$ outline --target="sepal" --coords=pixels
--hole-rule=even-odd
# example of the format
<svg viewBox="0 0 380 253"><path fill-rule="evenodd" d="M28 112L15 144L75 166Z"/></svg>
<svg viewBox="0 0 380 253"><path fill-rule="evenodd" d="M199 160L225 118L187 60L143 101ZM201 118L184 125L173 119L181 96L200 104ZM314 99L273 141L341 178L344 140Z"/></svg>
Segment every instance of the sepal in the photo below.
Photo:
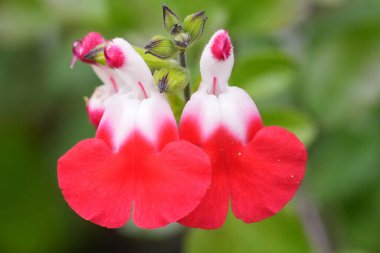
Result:
<svg viewBox="0 0 380 253"><path fill-rule="evenodd" d="M207 19L207 16L205 15L205 11L200 11L200 12L189 15L184 19L184 31L190 34L190 45L192 45L198 41L201 37L204 31L205 24Z"/></svg>
<svg viewBox="0 0 380 253"><path fill-rule="evenodd" d="M189 81L189 75L187 71L185 69L181 68L174 68L172 69L164 68L154 72L154 79L155 83L158 88L160 93L164 92L170 94L174 94L183 90L188 83Z"/></svg>
<svg viewBox="0 0 380 253"><path fill-rule="evenodd" d="M173 40L176 47L181 50L184 50L189 46L191 38L190 34L188 33L183 32L175 36Z"/></svg>
<svg viewBox="0 0 380 253"><path fill-rule="evenodd" d="M163 4L162 6L163 8L163 21L165 29L170 33L175 32L182 29L182 27L180 23L180 19L178 17L170 8Z"/></svg>
<svg viewBox="0 0 380 253"><path fill-rule="evenodd" d="M162 59L166 59L172 57L176 52L177 54L177 49L172 40L160 35L157 35L152 38L144 48L146 49L146 54L151 54L157 57Z"/></svg>

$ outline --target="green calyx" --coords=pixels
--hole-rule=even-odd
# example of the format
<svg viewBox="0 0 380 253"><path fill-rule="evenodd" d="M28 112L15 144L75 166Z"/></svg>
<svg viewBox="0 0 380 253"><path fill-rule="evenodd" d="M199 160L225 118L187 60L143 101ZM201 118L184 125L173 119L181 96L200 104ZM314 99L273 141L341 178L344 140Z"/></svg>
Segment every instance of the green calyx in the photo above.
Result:
<svg viewBox="0 0 380 253"><path fill-rule="evenodd" d="M104 53L104 44L100 45L90 51L83 57L85 61L92 63L96 63L105 66L106 64L106 59Z"/></svg>
<svg viewBox="0 0 380 253"><path fill-rule="evenodd" d="M155 84L158 88L160 93L164 92L170 94L175 94L182 91L188 83L189 81L189 76L188 72L184 68L178 67L176 68L163 68L154 72L154 78Z"/></svg>
<svg viewBox="0 0 380 253"><path fill-rule="evenodd" d="M196 13L186 16L182 24L180 19L170 8L163 4L163 20L165 29L172 35L174 44L179 50L183 51L190 46L194 45L202 36L207 18L204 11L200 11Z"/></svg>
<svg viewBox="0 0 380 253"><path fill-rule="evenodd" d="M151 54L157 57L162 59L166 59L172 57L176 52L177 54L177 49L172 40L160 35L157 35L152 38L144 48L146 49L146 54Z"/></svg>
<svg viewBox="0 0 380 253"><path fill-rule="evenodd" d="M182 27L180 23L180 19L178 17L170 8L163 4L162 6L163 8L163 21L165 29L170 33L174 32L174 33L180 30L182 31Z"/></svg>
<svg viewBox="0 0 380 253"><path fill-rule="evenodd" d="M190 36L190 45L192 45L200 39L204 31L205 24L207 19L207 16L205 15L205 11L201 11L187 16L184 20L184 32L187 32Z"/></svg>
<svg viewBox="0 0 380 253"><path fill-rule="evenodd" d="M187 33L183 32L175 36L173 40L176 47L181 50L185 50L190 44L191 37L189 33Z"/></svg>

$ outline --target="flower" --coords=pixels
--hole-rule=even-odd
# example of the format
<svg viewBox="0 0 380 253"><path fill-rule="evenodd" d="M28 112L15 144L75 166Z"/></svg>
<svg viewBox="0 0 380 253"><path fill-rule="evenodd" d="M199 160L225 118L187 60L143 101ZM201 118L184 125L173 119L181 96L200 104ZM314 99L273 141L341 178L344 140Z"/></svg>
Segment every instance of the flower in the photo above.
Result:
<svg viewBox="0 0 380 253"><path fill-rule="evenodd" d="M86 139L78 143L58 160L58 181L64 197L72 209L82 217L104 227L115 228L123 226L128 220L131 215L136 225L143 228L158 228L180 219L187 215L200 203L210 184L211 171L208 157L200 148L186 141L180 140L177 125L170 107L163 95L159 93L153 83L153 78L148 67L140 56L134 50L129 43L122 39L115 39L105 44L104 51L108 65L129 89L128 92L119 92L110 99L96 132L95 138Z"/></svg>
<svg viewBox="0 0 380 253"><path fill-rule="evenodd" d="M105 41L104 37L98 33L94 32L90 32L81 40L74 41L72 50L74 55L71 64L71 68L73 67L77 59L78 59L85 63L90 64L92 68L99 78L104 83L96 88L90 98L86 98L86 110L91 123L96 127L98 126L110 97L118 91L128 89L122 83L118 76L114 72L113 70L99 64L102 60L105 61L105 59L97 59L95 58L103 52ZM95 54L99 52L100 54Z"/></svg>
<svg viewBox="0 0 380 253"><path fill-rule="evenodd" d="M260 221L277 213L293 196L297 190L304 176L307 157L306 149L293 133L276 126L264 127L258 109L248 94L242 89L228 85L228 80L232 70L234 60L232 44L226 31L220 30L215 33L205 48L201 57L200 66L202 81L198 90L192 96L186 105L180 121L180 136L202 148L210 156L212 171L211 187L198 207L186 217L179 221L182 225L207 229L213 229L222 226L226 217L230 200L232 211L236 217L248 223Z"/></svg>

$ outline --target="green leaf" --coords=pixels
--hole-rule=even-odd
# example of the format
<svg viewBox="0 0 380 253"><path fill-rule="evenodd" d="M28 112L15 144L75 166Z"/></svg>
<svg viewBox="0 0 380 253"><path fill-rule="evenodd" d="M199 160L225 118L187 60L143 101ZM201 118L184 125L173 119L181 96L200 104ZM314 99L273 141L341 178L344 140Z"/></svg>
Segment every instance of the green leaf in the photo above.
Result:
<svg viewBox="0 0 380 253"><path fill-rule="evenodd" d="M364 118L373 117L372 109L379 105L380 97L380 73L378 69L380 62L380 2L370 1L352 1L350 4L317 20L310 28L310 40L307 46L308 53L302 68L302 78L300 84L300 92L304 102L318 118L325 127L347 126L347 122L360 121Z"/></svg>
<svg viewBox="0 0 380 253"><path fill-rule="evenodd" d="M25 45L26 43L30 43L37 39L41 39L48 35L53 33L58 30L58 23L54 20L50 14L42 9L34 8L26 8L25 6L14 4L3 4L0 9L0 45L12 47L20 45Z"/></svg>
<svg viewBox="0 0 380 253"><path fill-rule="evenodd" d="M234 27L234 31L241 34L250 33L268 33L276 31L298 21L302 18L301 11L306 7L307 1L297 0L267 0L241 1L240 0L229 2L228 10L230 14L229 22L229 26Z"/></svg>
<svg viewBox="0 0 380 253"><path fill-rule="evenodd" d="M309 161L310 167L308 174L310 182L308 183L321 203L328 205L351 198L357 194L367 185L375 184L380 175L379 169L380 161L378 157L380 147L378 130L379 125L373 125L373 127L367 127L363 133L357 133L349 132L345 129L326 134L313 148L311 152Z"/></svg>
<svg viewBox="0 0 380 253"><path fill-rule="evenodd" d="M298 217L288 208L273 217L258 223L246 224L236 218L230 213L225 224L222 228L215 230L204 230L194 229L189 232L185 241L185 253L208 253L212 252L223 253L240 253L244 252L271 253L299 253L306 253L311 251Z"/></svg>

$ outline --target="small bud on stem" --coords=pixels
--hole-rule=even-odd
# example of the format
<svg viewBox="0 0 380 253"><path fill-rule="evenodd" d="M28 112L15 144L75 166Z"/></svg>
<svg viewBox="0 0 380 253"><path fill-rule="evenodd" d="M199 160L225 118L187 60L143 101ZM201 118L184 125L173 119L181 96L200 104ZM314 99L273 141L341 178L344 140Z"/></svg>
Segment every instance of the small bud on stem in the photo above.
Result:
<svg viewBox="0 0 380 253"><path fill-rule="evenodd" d="M176 36L175 35L174 42L175 46L181 50L183 50L187 48L189 46L190 42L190 34L188 33L181 33Z"/></svg>
<svg viewBox="0 0 380 253"><path fill-rule="evenodd" d="M155 71L154 76L155 83L157 86L160 92L161 93L165 92L169 94L174 94L183 91L183 90L188 83L189 81L189 77L188 73L185 69L181 68L174 68L170 69L166 68L164 68L157 71Z"/></svg>
<svg viewBox="0 0 380 253"><path fill-rule="evenodd" d="M205 24L207 19L207 16L205 16L205 11L200 11L200 12L186 16L184 20L184 31L190 34L190 44L192 45L200 39L203 33Z"/></svg>
<svg viewBox="0 0 380 253"><path fill-rule="evenodd" d="M172 57L177 51L177 49L173 43L173 41L165 37L160 35L157 35L152 38L144 48L146 49L146 54L151 54L159 58L164 59Z"/></svg>
<svg viewBox="0 0 380 253"><path fill-rule="evenodd" d="M182 29L182 27L180 24L180 20L178 17L170 8L163 4L162 6L163 8L163 21L165 29L170 33L171 33L174 27L178 27L179 25Z"/></svg>

